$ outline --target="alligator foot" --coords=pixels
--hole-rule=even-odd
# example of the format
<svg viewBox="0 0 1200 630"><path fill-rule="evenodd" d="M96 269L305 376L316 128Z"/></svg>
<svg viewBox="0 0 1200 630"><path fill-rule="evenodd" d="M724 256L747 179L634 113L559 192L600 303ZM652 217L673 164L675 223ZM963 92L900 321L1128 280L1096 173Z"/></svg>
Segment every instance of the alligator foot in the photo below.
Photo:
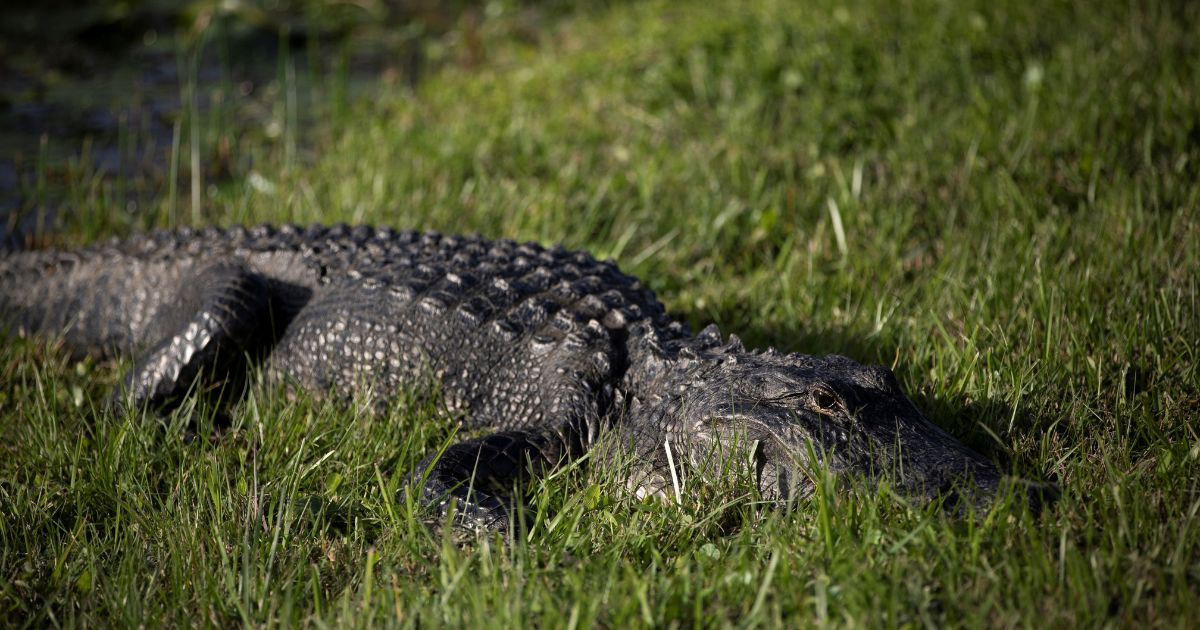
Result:
<svg viewBox="0 0 1200 630"><path fill-rule="evenodd" d="M453 512L453 527L459 530L509 532L517 515L515 499L504 496L524 483L560 463L567 454L561 434L553 429L536 429L500 432L452 445L439 455L428 458L421 463L412 477L413 486L420 486L421 503L434 509L437 518L442 522Z"/></svg>
<svg viewBox="0 0 1200 630"><path fill-rule="evenodd" d="M118 414L128 409L146 409L159 413L166 411L181 400L193 386L219 385L227 381L232 363L243 359L247 345L269 325L269 301L265 281L238 263L216 263L197 270L181 287L174 303L158 314L151 326L161 334L160 340L139 356L109 399L108 408Z"/></svg>

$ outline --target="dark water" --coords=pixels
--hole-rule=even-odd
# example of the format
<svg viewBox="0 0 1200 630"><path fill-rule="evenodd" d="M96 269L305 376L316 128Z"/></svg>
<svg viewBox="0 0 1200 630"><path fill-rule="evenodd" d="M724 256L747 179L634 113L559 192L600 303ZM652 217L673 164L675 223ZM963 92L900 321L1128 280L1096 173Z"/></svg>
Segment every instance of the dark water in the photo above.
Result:
<svg viewBox="0 0 1200 630"><path fill-rule="evenodd" d="M192 131L199 131L204 185L215 185L250 168L236 156L238 138L261 138L263 142L303 143L305 123L370 92L380 79L416 83L426 39L439 35L425 14L395 10L377 23L322 22L315 16L283 10L271 15L196 13L215 3L132 3L46 1L37 4L0 2L0 242L12 243L16 234L26 239L68 219L72 200L99 192L114 208L135 216L163 195L174 175L180 200L188 199L189 154L177 151L178 167L172 172L173 147L190 147ZM442 16L439 23L454 26L457 18Z"/></svg>

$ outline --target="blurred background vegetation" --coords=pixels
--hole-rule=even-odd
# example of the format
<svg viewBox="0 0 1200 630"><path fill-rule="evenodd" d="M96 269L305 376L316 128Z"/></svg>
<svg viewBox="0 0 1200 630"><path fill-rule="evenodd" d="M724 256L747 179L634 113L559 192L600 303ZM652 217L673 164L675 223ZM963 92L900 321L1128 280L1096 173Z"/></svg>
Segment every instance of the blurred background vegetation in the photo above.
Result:
<svg viewBox="0 0 1200 630"><path fill-rule="evenodd" d="M414 88L426 75L448 65L463 68L479 66L487 57L490 38L537 46L545 20L578 10L574 2L502 0L194 0L52 0L0 5L0 191L0 233L9 232L23 219L28 229L36 211L53 214L69 195L67 188L81 179L112 188L131 213L168 192L169 181L189 188L196 174L195 192L251 170L250 157L238 151L240 145L280 142L290 161L305 145L306 130L323 120L322 132L355 100L367 100L381 88ZM595 11L606 3L583 3Z"/></svg>

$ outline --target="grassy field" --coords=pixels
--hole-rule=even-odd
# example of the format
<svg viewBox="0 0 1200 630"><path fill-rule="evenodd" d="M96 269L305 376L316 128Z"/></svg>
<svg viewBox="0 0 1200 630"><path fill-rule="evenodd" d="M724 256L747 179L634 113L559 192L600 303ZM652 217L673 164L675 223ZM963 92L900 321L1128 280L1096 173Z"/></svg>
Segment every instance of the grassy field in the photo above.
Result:
<svg viewBox="0 0 1200 630"><path fill-rule="evenodd" d="M908 392L936 423L1017 475L1060 483L1063 499L1039 518L1013 506L955 521L888 496L827 494L788 513L722 501L712 489L673 505L637 502L603 474L580 467L536 484L527 540L457 542L422 528L399 488L410 467L454 432L427 409L400 406L384 419L258 390L234 410L234 429L219 439L183 443L179 421L163 432L151 418L105 419L94 407L116 381L120 365L69 362L51 343L10 340L0 352L0 622L17 625L147 625L696 626L1187 626L1200 606L1200 111L1200 12L1194 3L1075 3L708 0L625 4L548 18L532 38L515 28L483 29L483 61L448 65L415 89L381 86L378 97L326 115L273 139L259 134L234 143L234 173L206 190L199 207L166 192L152 213L127 214L104 185L80 173L71 181L73 210L58 216L60 238L73 244L173 222L366 222L562 243L616 259L657 291L673 313L696 327L712 322L754 344L893 365Z"/></svg>

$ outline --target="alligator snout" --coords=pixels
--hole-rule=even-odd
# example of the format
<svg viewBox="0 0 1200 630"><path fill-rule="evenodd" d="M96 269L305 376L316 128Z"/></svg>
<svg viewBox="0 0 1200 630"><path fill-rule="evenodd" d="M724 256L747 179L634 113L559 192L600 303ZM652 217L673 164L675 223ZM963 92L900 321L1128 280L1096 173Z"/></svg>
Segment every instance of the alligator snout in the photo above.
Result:
<svg viewBox="0 0 1200 630"><path fill-rule="evenodd" d="M1016 505L1024 504L1032 513L1036 515L1049 508L1058 500L1061 494L1056 484L1032 481L1012 476L1003 476L993 487L987 488L980 487L976 493L966 495L966 505L970 505L979 513L989 512L1002 500L1011 495L1011 504ZM963 497L956 493L955 497ZM949 508L949 500L945 503Z"/></svg>
<svg viewBox="0 0 1200 630"><path fill-rule="evenodd" d="M1057 484L1036 482L1009 475L996 475L980 479L958 478L948 478L918 498L938 502L946 513L963 516L972 511L978 514L986 514L1002 503L1014 506L1025 505L1035 516L1054 505L1061 495Z"/></svg>
<svg viewBox="0 0 1200 630"><path fill-rule="evenodd" d="M881 471L868 463L861 466L852 465L830 453L818 456L840 489L873 488L885 482L900 499L920 508L933 503L947 514L964 517L971 513L983 515L1000 506L1019 507L1024 504L1035 515L1052 506L1061 495L1056 484L1031 481L1010 475L1001 474L995 465L963 447L958 457L934 464L900 466L897 470ZM799 503L814 495L819 474L804 458L782 457L784 449L772 449L772 453L764 457L759 466L761 496L765 499L782 503Z"/></svg>

